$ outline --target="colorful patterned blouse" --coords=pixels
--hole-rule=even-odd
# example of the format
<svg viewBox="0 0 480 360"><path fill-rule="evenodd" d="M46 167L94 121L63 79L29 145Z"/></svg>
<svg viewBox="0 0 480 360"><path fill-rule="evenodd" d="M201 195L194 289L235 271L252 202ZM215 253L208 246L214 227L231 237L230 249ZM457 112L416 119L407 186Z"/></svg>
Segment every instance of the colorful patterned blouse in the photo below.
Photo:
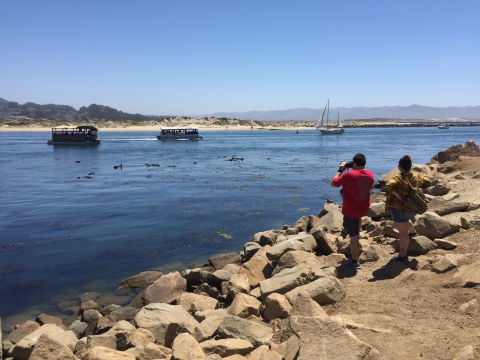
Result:
<svg viewBox="0 0 480 360"><path fill-rule="evenodd" d="M416 182L418 178L418 188L424 189L431 186L431 181L426 177L417 173L410 172L406 173L402 173L398 174L393 177L386 183L387 197L385 206L385 210L390 210L388 209L395 208L404 213L404 203L391 193L396 192L404 199L410 192L410 187L408 183L405 179L407 178L412 186L416 188Z"/></svg>

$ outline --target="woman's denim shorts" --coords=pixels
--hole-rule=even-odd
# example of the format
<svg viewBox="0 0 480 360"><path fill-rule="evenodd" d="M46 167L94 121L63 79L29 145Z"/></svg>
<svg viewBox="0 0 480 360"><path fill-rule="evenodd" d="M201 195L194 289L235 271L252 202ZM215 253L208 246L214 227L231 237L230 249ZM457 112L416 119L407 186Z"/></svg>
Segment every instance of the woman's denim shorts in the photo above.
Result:
<svg viewBox="0 0 480 360"><path fill-rule="evenodd" d="M399 210L395 208L390 208L392 219L395 222L402 223L407 222L416 215L413 213L404 213Z"/></svg>

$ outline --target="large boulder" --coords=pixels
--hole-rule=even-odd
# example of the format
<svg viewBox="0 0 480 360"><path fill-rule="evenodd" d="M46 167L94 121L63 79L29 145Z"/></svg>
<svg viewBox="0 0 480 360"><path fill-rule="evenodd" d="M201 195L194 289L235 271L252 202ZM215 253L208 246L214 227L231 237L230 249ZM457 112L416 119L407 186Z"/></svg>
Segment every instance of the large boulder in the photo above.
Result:
<svg viewBox="0 0 480 360"><path fill-rule="evenodd" d="M328 317L328 316L323 308L316 302L305 292L299 292L290 295L287 299L291 305L292 309L289 314L292 315L323 317L321 318Z"/></svg>
<svg viewBox="0 0 480 360"><path fill-rule="evenodd" d="M216 333L222 338L231 338L247 340L256 348L262 345L270 345L273 335L273 331L270 327L251 321L230 315L226 315Z"/></svg>
<svg viewBox="0 0 480 360"><path fill-rule="evenodd" d="M20 325L8 335L5 339L5 340L10 342L14 344L18 343L22 338L40 328L40 325L36 322L29 320L24 323Z"/></svg>
<svg viewBox="0 0 480 360"><path fill-rule="evenodd" d="M288 268L292 268L301 264L308 264L312 269L314 271L322 267L322 263L318 260L316 254L312 253L301 250L294 250L286 253L280 258L272 274L273 275L277 274L283 270Z"/></svg>
<svg viewBox="0 0 480 360"><path fill-rule="evenodd" d="M389 210L385 210L385 205L384 201L379 203L372 203L370 206L366 215L367 216L373 219L377 219L383 217L388 217L390 216L390 212Z"/></svg>
<svg viewBox="0 0 480 360"><path fill-rule="evenodd" d="M300 348L297 360L305 360L318 359L320 354L329 354L324 358L348 360L371 359L378 355L378 351L371 346L357 339L353 333L347 329L345 325L339 320L328 318L293 316L290 319L290 326L300 341Z"/></svg>
<svg viewBox="0 0 480 360"><path fill-rule="evenodd" d="M423 235L431 239L442 238L459 230L460 226L451 223L437 214L433 212L427 211L427 212L419 216L415 223L415 227L418 234Z"/></svg>
<svg viewBox="0 0 480 360"><path fill-rule="evenodd" d="M276 318L287 318L292 310L292 307L285 296L277 293L272 293L265 299L264 306L265 306L263 315L266 319L270 321Z"/></svg>
<svg viewBox="0 0 480 360"><path fill-rule="evenodd" d="M231 277L226 285L227 292L228 298L234 299L237 294L241 293L246 294L250 291L250 287L247 275L243 274L236 274Z"/></svg>
<svg viewBox="0 0 480 360"><path fill-rule="evenodd" d="M245 274L248 278L249 283L251 287L256 287L259 283L261 281L271 276L273 269L273 267L269 259L267 258L266 253L272 246L266 245L261 249L248 261L241 265L238 274Z"/></svg>
<svg viewBox="0 0 480 360"><path fill-rule="evenodd" d="M179 305L185 308L189 312L193 314L197 311L212 310L217 309L219 305L219 301L210 297L191 293L184 292L180 298Z"/></svg>
<svg viewBox="0 0 480 360"><path fill-rule="evenodd" d="M178 335L175 339L173 343L172 350L172 358L176 360L204 360L206 356L199 343L189 334L184 333Z"/></svg>
<svg viewBox="0 0 480 360"><path fill-rule="evenodd" d="M448 161L452 161L457 160L462 156L475 157L480 157L480 148L476 145L474 141L467 141L465 144L461 145L452 146L445 150L438 153L431 159L429 163L437 163L442 164Z"/></svg>
<svg viewBox="0 0 480 360"><path fill-rule="evenodd" d="M145 345L138 345L133 348L128 349L126 352L134 356L136 360L142 360L163 359L168 358L168 356L171 356L172 352L169 348L159 345L150 342Z"/></svg>
<svg viewBox="0 0 480 360"><path fill-rule="evenodd" d="M151 303L165 303L169 304L179 301L181 294L187 290L187 281L183 278L179 272L173 272L162 276L146 289L143 295L143 302L147 305Z"/></svg>
<svg viewBox="0 0 480 360"><path fill-rule="evenodd" d="M276 261L281 258L282 255L289 251L296 250L301 250L309 252L313 251L317 248L317 244L315 239L312 234L308 234L303 232L293 236L289 237L288 240L277 243L270 248L266 253L267 257L270 261Z"/></svg>
<svg viewBox="0 0 480 360"><path fill-rule="evenodd" d="M227 308L227 313L241 318L247 318L253 315L254 316L259 317L263 307L262 303L252 296L243 293L239 293L234 299L231 305Z"/></svg>
<svg viewBox="0 0 480 360"><path fill-rule="evenodd" d="M454 199L459 195L451 193L443 196L438 196L432 197L429 201L428 207L429 211L434 212L439 215L445 215L456 212L462 212L467 211L470 205L470 202L456 200Z"/></svg>
<svg viewBox="0 0 480 360"><path fill-rule="evenodd" d="M306 216L302 216L292 227L296 228L300 231L298 232L306 232L308 229L309 219L310 218Z"/></svg>
<svg viewBox="0 0 480 360"><path fill-rule="evenodd" d="M260 282L260 288L262 300L263 301L272 293L286 294L288 292L302 285L306 284L309 280L313 278L312 271L311 267L306 264L302 264L293 268L289 268L284 270L272 277L268 279L264 280Z"/></svg>
<svg viewBox="0 0 480 360"><path fill-rule="evenodd" d="M250 341L239 339L218 339L220 340L210 339L199 344L203 350L205 354L216 354L224 358L229 356L236 355L241 355L243 356L249 354L254 348Z"/></svg>
<svg viewBox="0 0 480 360"><path fill-rule="evenodd" d="M131 277L122 280L120 284L120 288L125 289L144 288L152 284L161 277L164 273L157 271L146 271Z"/></svg>
<svg viewBox="0 0 480 360"><path fill-rule="evenodd" d="M345 290L343 286L338 279L332 276L327 276L316 280L310 283L296 288L285 294L288 300L292 303L293 299L301 292L305 292L315 301L319 304L322 305L338 302L344 298L346 294Z"/></svg>
<svg viewBox="0 0 480 360"><path fill-rule="evenodd" d="M156 342L164 346L171 347L174 339L178 332L186 332L195 336L199 336L200 332L198 321L191 315L180 305L171 305L163 303L153 303L142 308L135 318L135 323L137 327L143 328L149 330L155 337Z"/></svg>
<svg viewBox="0 0 480 360"><path fill-rule="evenodd" d="M324 215L319 218L314 227L310 232L311 234L318 229L322 229L327 232L334 233L341 233L343 229L343 216L340 210L337 205L329 207L328 212ZM320 215L323 213L321 211ZM324 209L325 211L325 206Z"/></svg>
<svg viewBox="0 0 480 360"><path fill-rule="evenodd" d="M264 231L256 233L253 237L252 236L251 242L255 242L260 244L262 246L269 245L273 245L276 241L277 236L281 234L281 232L277 230L267 230L269 231Z"/></svg>
<svg viewBox="0 0 480 360"><path fill-rule="evenodd" d="M416 254L425 254L432 250L437 249L437 244L425 236L417 236L410 239L407 251ZM400 245L398 240L390 243L396 251L399 251Z"/></svg>
<svg viewBox="0 0 480 360"><path fill-rule="evenodd" d="M186 279L187 283L187 286L198 285L209 282L208 281L210 276L211 276L211 272L209 272L201 268L196 268L192 269L187 269L182 271L181 273L182 277Z"/></svg>
<svg viewBox="0 0 480 360"><path fill-rule="evenodd" d="M60 359L65 360L77 360L77 357L75 356L70 348L45 334L42 334L39 338L28 360L56 360Z"/></svg>
<svg viewBox="0 0 480 360"><path fill-rule="evenodd" d="M89 350L87 354L84 356L82 360L136 360L135 356L130 354L126 352L119 351L104 347L98 346Z"/></svg>
<svg viewBox="0 0 480 360"><path fill-rule="evenodd" d="M317 244L316 252L321 255L328 255L336 252L336 246L334 241L330 238L329 234L326 233L322 227L314 226L310 231L310 233L314 238Z"/></svg>
<svg viewBox="0 0 480 360"><path fill-rule="evenodd" d="M244 261L249 261L257 251L261 249L262 247L259 243L255 242L246 242L244 246Z"/></svg>
<svg viewBox="0 0 480 360"><path fill-rule="evenodd" d="M219 270L223 268L227 265L234 263L239 263L241 262L241 258L239 254L235 253L229 253L227 254L221 254L213 256L208 259L209 263L215 270Z"/></svg>
<svg viewBox="0 0 480 360"><path fill-rule="evenodd" d="M53 324L45 324L33 332L29 334L24 337L16 344L11 353L13 357L17 360L28 360L31 354L33 349L41 335L48 335L49 338L67 347L73 351L77 342L77 339L75 335L72 331L65 331L61 328Z"/></svg>

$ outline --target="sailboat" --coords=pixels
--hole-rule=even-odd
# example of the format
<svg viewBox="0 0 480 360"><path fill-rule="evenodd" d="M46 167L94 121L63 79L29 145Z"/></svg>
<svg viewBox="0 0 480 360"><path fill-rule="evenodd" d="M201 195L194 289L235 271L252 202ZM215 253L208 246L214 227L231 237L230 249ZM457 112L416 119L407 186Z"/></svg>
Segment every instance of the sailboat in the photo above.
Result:
<svg viewBox="0 0 480 360"><path fill-rule="evenodd" d="M344 132L344 128L341 124L339 118L339 109L338 111L337 118L337 122L336 126L329 126L328 124L329 112L329 100L328 100L321 117L317 124L316 129L320 131L323 134L343 134ZM327 113L326 123L324 126L324 117L326 111Z"/></svg>

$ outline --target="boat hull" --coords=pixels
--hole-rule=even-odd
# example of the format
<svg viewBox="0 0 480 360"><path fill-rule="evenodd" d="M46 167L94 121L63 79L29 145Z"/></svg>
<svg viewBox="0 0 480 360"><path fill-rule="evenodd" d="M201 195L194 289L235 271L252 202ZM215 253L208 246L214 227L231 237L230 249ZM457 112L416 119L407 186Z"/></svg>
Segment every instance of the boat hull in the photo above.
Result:
<svg viewBox="0 0 480 360"><path fill-rule="evenodd" d="M50 139L47 142L48 145L96 145L100 144L100 140L99 139L95 140L81 141L54 141Z"/></svg>
<svg viewBox="0 0 480 360"><path fill-rule="evenodd" d="M186 135L177 136L173 135L157 135L157 139L160 140L203 140L203 136L199 135L194 135L190 136Z"/></svg>
<svg viewBox="0 0 480 360"><path fill-rule="evenodd" d="M338 134L342 134L344 133L344 129L342 128L333 128L331 129L316 129L318 130L322 133L321 134L329 135L331 134L333 135Z"/></svg>

